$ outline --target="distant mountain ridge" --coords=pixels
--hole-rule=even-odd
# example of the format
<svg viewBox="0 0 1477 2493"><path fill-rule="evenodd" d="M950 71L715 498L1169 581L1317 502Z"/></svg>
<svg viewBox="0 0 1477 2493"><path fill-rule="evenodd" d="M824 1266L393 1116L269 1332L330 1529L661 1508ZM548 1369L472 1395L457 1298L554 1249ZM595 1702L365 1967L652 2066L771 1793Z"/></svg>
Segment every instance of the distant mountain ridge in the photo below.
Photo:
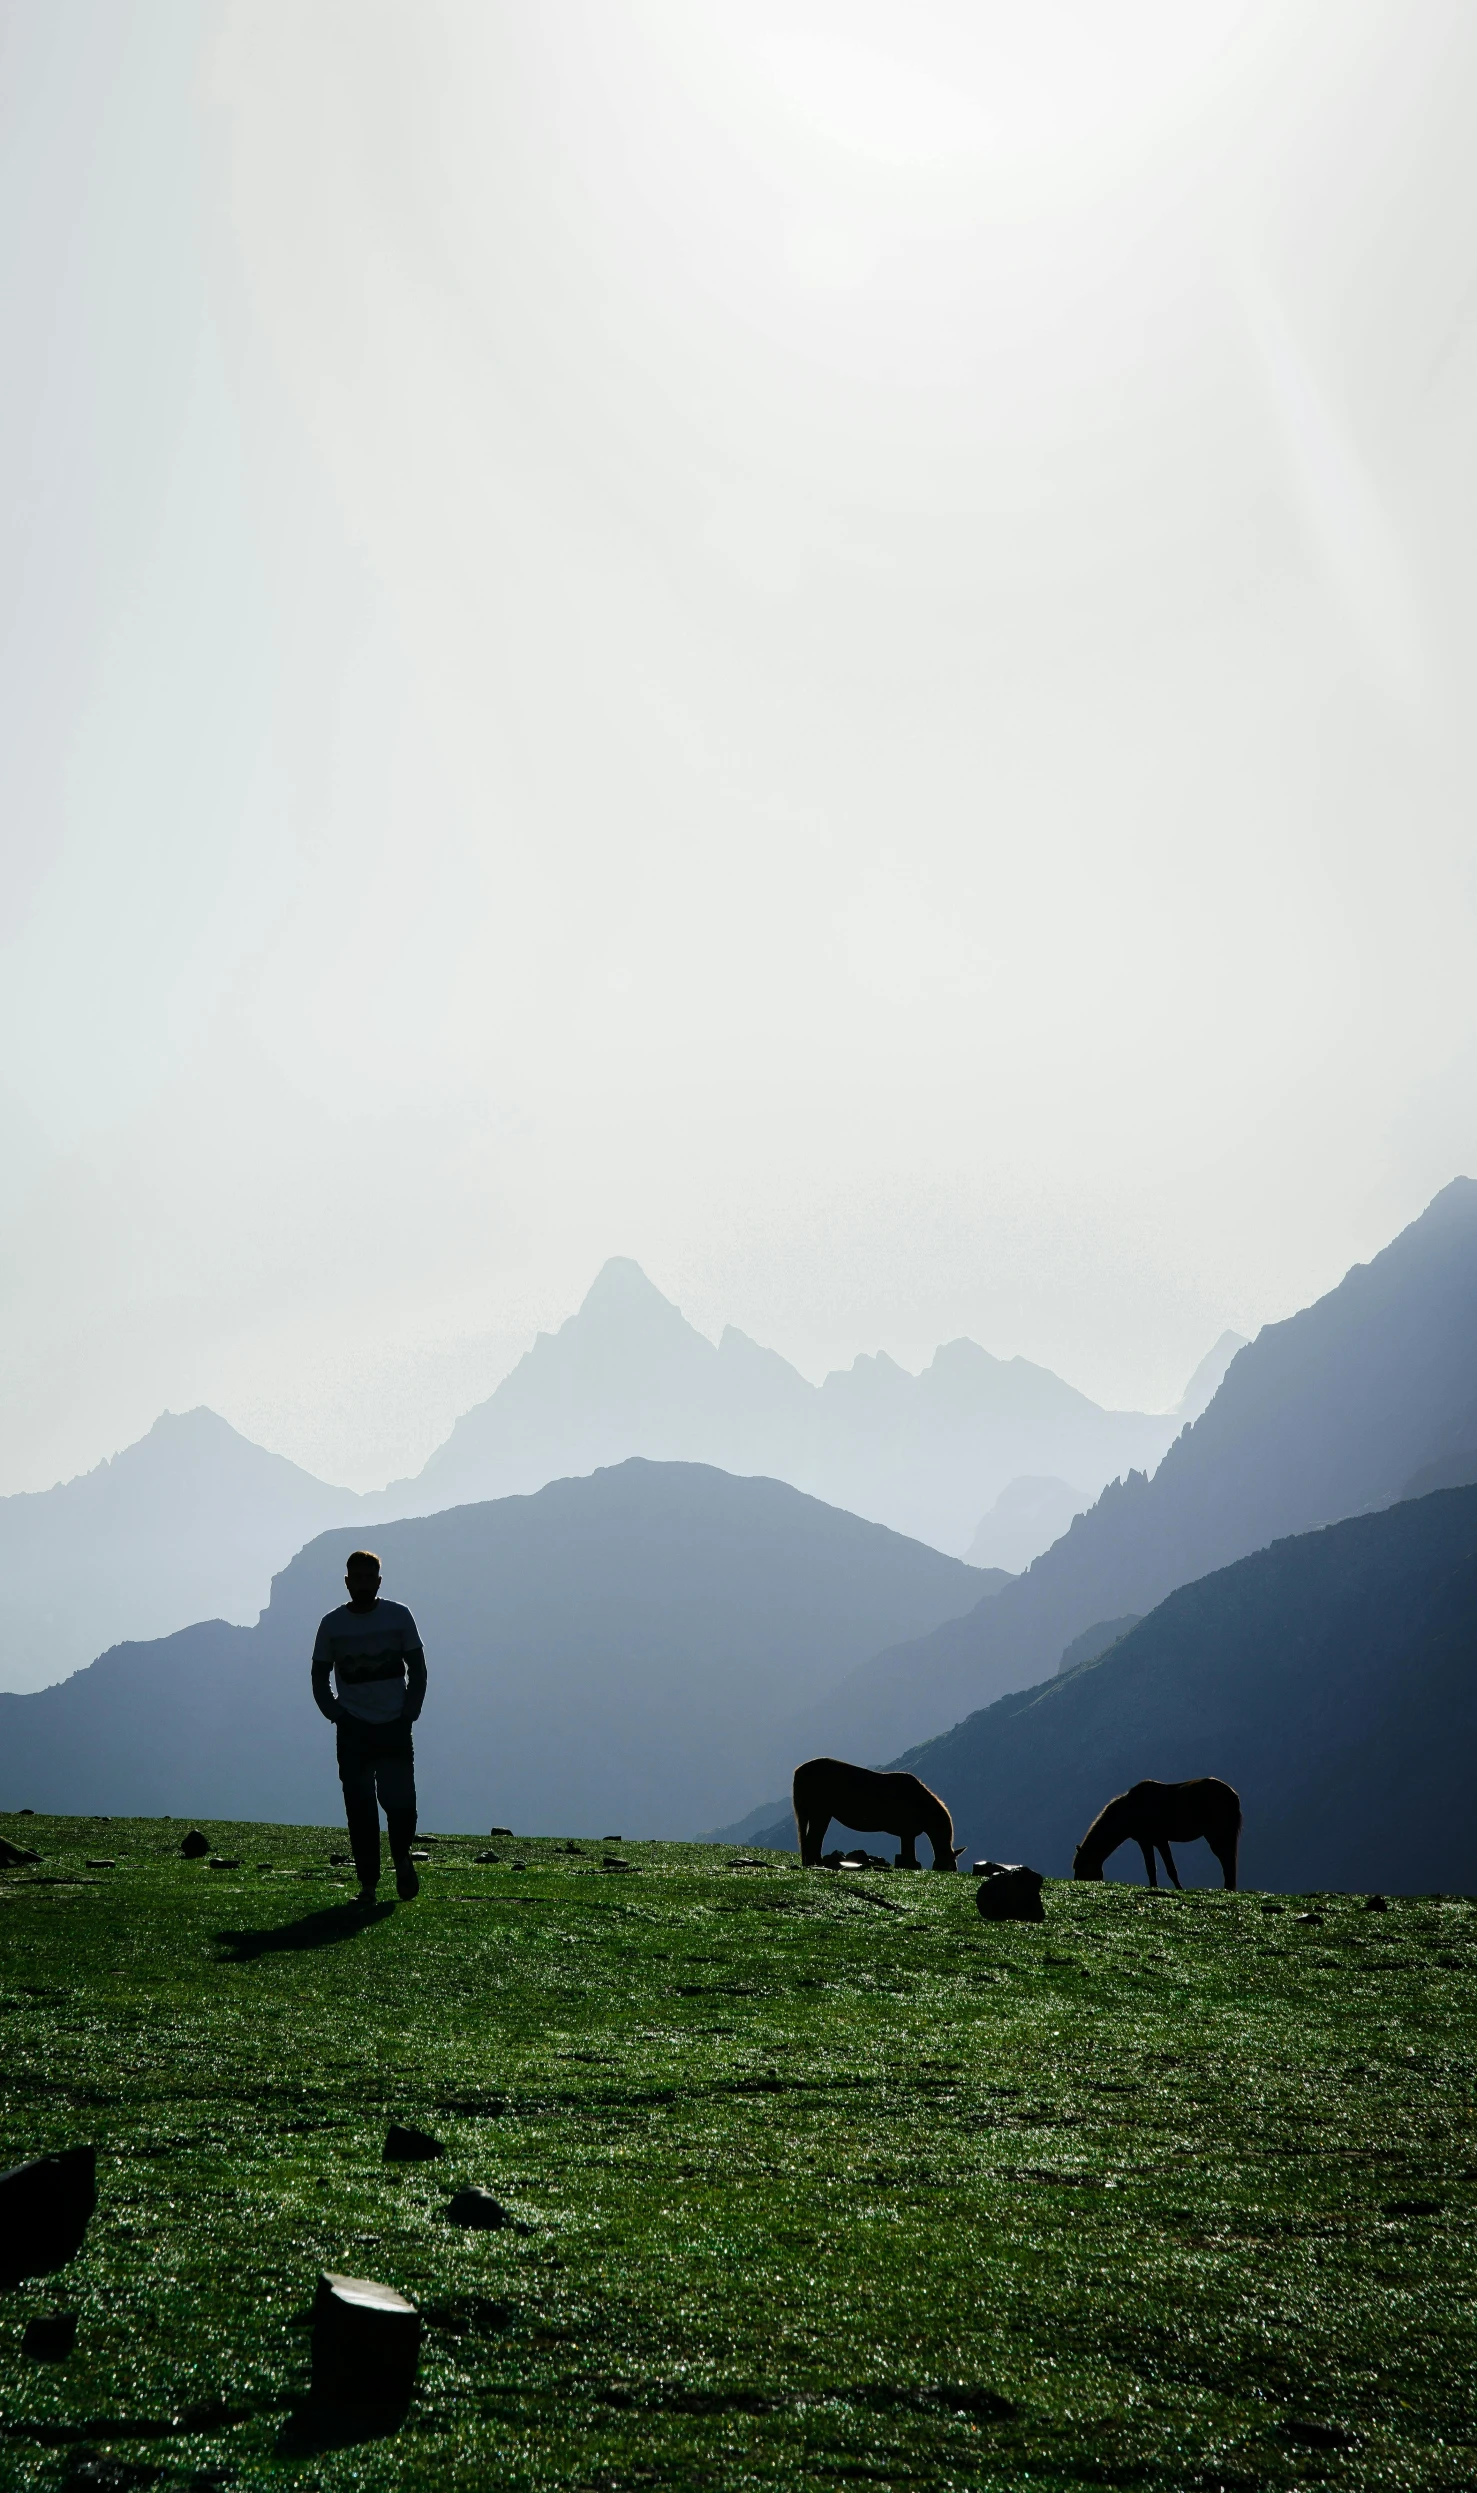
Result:
<svg viewBox="0 0 1477 2493"><path fill-rule="evenodd" d="M1477 1737L1477 1487L1445 1491L1282 1541L1176 1591L1105 1654L1042 1687L1005 1697L903 1760L944 1794L969 1844L1067 1876L1074 1846L1104 1801L1143 1776L1172 1780L1214 1772L1240 1789L1245 1815L1241 1882L1249 1887L1477 1892L1477 1815L1471 1807L1471 1763ZM1182 1878L1220 1883L1203 1846L1176 1848ZM1143 1880L1142 1864L1132 1847L1109 1860L1108 1875Z"/></svg>
<svg viewBox="0 0 1477 2493"><path fill-rule="evenodd" d="M1019 1357L1002 1361L965 1339L945 1344L917 1377L882 1353L864 1356L814 1387L782 1358L729 1326L715 1347L627 1258L613 1258L603 1267L578 1311L555 1334L543 1334L489 1399L464 1416L414 1479L393 1483L380 1502L388 1514L525 1492L551 1477L583 1473L631 1454L712 1464L732 1472L782 1478L816 1496L944 1549L961 1551L999 1490L1022 1473L1053 1474L1079 1483L1087 1495L1129 1467L1157 1463L1178 1425L1173 1416L1107 1412L1047 1370Z"/></svg>
<svg viewBox="0 0 1477 2493"><path fill-rule="evenodd" d="M977 1598L978 1576L959 1561L771 1481L637 1459L521 1497L385 1524L375 1534L389 1594L413 1609L427 1645L431 1687L417 1743L426 1824L591 1833L694 1834L788 1767L786 1718L876 1647L960 1613ZM154 1642L121 1646L57 1687L0 1698L0 1803L41 1808L318 1820L339 1814L332 1731L311 1705L308 1664L318 1618L342 1599L343 1559L361 1532L350 1527L316 1537L274 1581L269 1606L255 1628L210 1621Z"/></svg>
<svg viewBox="0 0 1477 2493"><path fill-rule="evenodd" d="M1051 1548L963 1619L864 1663L826 1699L831 1738L841 1752L881 1763L924 1736L922 1725L957 1723L999 1697L1050 1678L1071 1642L1100 1623L1153 1612L1170 1592L1277 1540L1397 1502L1452 1450L1477 1445L1477 1183L1460 1177L1387 1247L1308 1309L1263 1331L1236 1354L1206 1412L1179 1435L1151 1480L1138 1471L1111 1485Z"/></svg>
<svg viewBox="0 0 1477 2493"><path fill-rule="evenodd" d="M273 1572L295 1548L332 1524L349 1521L364 1505L353 1492L326 1485L292 1463L251 1443L209 1409L162 1415L143 1439L78 1478L50 1489L0 1498L0 1655L9 1687L41 1686L79 1668L112 1643L166 1633L189 1617L224 1612L244 1620L257 1612Z"/></svg>

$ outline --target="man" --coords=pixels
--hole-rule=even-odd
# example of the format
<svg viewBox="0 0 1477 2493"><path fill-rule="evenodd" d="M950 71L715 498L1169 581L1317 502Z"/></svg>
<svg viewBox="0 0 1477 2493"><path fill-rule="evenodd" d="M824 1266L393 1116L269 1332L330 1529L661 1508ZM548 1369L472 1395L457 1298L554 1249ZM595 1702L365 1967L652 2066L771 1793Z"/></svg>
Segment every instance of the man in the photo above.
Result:
<svg viewBox="0 0 1477 2493"><path fill-rule="evenodd" d="M362 1907L374 1905L380 1873L379 1804L384 1806L399 1898L409 1900L419 1892L419 1880L409 1852L417 1828L411 1728L424 1703L427 1679L425 1658L416 1624L408 1608L380 1598L381 1569L376 1554L361 1549L348 1556L345 1579L350 1601L322 1618L312 1652L312 1691L317 1707L337 1729L337 1760ZM338 1694L330 1692L330 1672Z"/></svg>

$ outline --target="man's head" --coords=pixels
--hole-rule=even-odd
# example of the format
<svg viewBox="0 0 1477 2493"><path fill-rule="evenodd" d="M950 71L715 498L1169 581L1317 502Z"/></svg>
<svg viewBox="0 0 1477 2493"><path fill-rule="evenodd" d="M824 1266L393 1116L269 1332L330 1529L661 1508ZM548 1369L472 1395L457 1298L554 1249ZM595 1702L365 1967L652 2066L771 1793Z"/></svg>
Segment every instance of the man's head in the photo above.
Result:
<svg viewBox="0 0 1477 2493"><path fill-rule="evenodd" d="M365 1550L358 1550L350 1554L346 1563L345 1582L352 1607L366 1609L372 1606L378 1596L381 1579L380 1563L376 1554Z"/></svg>

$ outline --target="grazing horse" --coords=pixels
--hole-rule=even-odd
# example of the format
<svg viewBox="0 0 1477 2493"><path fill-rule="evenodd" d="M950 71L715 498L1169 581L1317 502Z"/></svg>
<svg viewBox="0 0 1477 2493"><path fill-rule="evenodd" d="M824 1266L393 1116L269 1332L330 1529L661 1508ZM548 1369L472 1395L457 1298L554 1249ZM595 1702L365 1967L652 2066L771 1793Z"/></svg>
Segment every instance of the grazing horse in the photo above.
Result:
<svg viewBox="0 0 1477 2493"><path fill-rule="evenodd" d="M1078 1845L1074 1859L1074 1878L1102 1880L1105 1858L1125 1841L1137 1841L1143 1854L1149 1886L1158 1887L1155 1852L1159 1853L1176 1889L1181 1883L1170 1850L1170 1842L1205 1838L1222 1869L1227 1890L1236 1889L1237 1857L1243 1815L1237 1790L1218 1778L1207 1777L1178 1783L1143 1780L1109 1802L1097 1816Z"/></svg>
<svg viewBox="0 0 1477 2493"><path fill-rule="evenodd" d="M954 1845L951 1815L943 1801L915 1776L906 1772L880 1772L821 1756L801 1764L794 1773L792 1795L803 1865L819 1864L825 1835L832 1817L857 1830L890 1832L901 1840L901 1865L917 1869L915 1846L918 1835L927 1835L933 1848L933 1869L953 1872L960 1847Z"/></svg>

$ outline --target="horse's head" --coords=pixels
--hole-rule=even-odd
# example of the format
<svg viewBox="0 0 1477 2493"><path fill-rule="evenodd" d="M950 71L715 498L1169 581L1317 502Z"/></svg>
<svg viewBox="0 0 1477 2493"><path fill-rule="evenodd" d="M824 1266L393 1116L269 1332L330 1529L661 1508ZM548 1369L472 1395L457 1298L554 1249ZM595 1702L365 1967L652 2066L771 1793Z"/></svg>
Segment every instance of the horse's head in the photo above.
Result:
<svg viewBox="0 0 1477 2493"><path fill-rule="evenodd" d="M1075 1880L1095 1880L1101 1882L1104 1877L1103 1859L1091 1856L1085 1842L1078 1846L1074 1855L1073 1876Z"/></svg>

